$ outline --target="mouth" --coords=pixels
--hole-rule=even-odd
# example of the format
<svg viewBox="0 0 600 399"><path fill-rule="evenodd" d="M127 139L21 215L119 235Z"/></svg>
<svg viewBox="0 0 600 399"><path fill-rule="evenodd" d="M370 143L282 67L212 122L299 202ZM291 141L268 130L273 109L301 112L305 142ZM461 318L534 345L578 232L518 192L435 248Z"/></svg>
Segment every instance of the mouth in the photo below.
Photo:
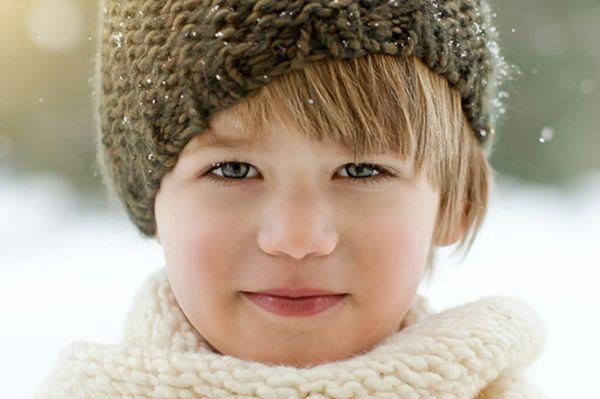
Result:
<svg viewBox="0 0 600 399"><path fill-rule="evenodd" d="M308 297L340 295L343 293L326 290L322 289L312 288L301 288L297 289L289 288L275 288L277 289L272 289L254 292L254 293L259 294L281 297L290 298L303 298Z"/></svg>
<svg viewBox="0 0 600 399"><path fill-rule="evenodd" d="M243 295L253 303L266 311L282 316L301 316L303 317L316 315L326 311L342 303L347 294L317 295L292 297L267 294L263 292L242 292Z"/></svg>

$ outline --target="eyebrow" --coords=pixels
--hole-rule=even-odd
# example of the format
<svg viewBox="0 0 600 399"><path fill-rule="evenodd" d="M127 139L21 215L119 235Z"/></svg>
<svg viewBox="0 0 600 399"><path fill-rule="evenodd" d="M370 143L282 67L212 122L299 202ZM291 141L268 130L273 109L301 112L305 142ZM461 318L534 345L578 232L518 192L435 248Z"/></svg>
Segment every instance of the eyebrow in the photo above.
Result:
<svg viewBox="0 0 600 399"><path fill-rule="evenodd" d="M255 140L248 138L233 138L223 137L209 134L199 138L194 148L188 148L184 153L195 153L201 150L209 148L220 149L232 149L241 148L254 149L259 147L259 143Z"/></svg>

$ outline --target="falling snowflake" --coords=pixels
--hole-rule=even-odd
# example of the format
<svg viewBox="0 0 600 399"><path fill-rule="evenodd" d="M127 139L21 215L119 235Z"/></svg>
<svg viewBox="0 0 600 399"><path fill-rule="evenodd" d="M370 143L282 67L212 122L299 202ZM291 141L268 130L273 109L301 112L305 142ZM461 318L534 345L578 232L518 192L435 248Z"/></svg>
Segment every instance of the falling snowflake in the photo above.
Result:
<svg viewBox="0 0 600 399"><path fill-rule="evenodd" d="M544 143L553 139L554 137L554 130L550 127L544 127L541 132L538 140L540 143Z"/></svg>

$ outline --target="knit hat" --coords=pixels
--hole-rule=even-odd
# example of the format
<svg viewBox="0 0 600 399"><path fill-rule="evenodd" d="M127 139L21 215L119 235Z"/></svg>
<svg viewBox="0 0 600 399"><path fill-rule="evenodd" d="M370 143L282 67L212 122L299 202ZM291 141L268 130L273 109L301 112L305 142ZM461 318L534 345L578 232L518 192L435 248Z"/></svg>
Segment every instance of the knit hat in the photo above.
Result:
<svg viewBox="0 0 600 399"><path fill-rule="evenodd" d="M373 53L418 57L433 71L445 77L461 96L462 108L481 146L486 150L491 144L498 114L505 113L501 100L507 93L499 90L501 84L512 77L515 71L500 54L490 8L485 0L261 0L257 1L239 0L100 0L99 40L95 71L98 162L104 182L115 197L123 202L129 217L144 236L153 237L156 233L154 202L162 176L176 164L179 153L191 138L206 129L210 116L253 94L275 77L301 68L308 63L324 58L349 59Z"/></svg>

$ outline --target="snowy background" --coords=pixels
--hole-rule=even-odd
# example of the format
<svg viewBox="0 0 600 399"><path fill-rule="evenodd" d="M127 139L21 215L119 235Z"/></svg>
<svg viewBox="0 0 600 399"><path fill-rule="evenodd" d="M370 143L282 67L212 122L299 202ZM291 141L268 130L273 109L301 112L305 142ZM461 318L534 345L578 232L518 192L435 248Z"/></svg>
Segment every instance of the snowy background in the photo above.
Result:
<svg viewBox="0 0 600 399"><path fill-rule="evenodd" d="M161 248L154 240L141 238L123 213L98 203L81 203L60 176L17 177L0 168L0 344L0 368L2 396L8 398L28 398L45 379L62 348L74 340L113 343L119 339L121 326L133 297L147 276L163 264ZM528 378L551 398L599 398L595 385L600 355L600 313L597 308L600 303L600 172L583 177L562 193L551 187L525 185L500 176L492 196L488 216L470 253L461 265L443 257L451 251L441 252L439 271L430 286L422 286L420 292L427 296L435 309L440 310L488 295L508 295L520 298L530 304L546 322L548 330L544 352L527 370Z"/></svg>

